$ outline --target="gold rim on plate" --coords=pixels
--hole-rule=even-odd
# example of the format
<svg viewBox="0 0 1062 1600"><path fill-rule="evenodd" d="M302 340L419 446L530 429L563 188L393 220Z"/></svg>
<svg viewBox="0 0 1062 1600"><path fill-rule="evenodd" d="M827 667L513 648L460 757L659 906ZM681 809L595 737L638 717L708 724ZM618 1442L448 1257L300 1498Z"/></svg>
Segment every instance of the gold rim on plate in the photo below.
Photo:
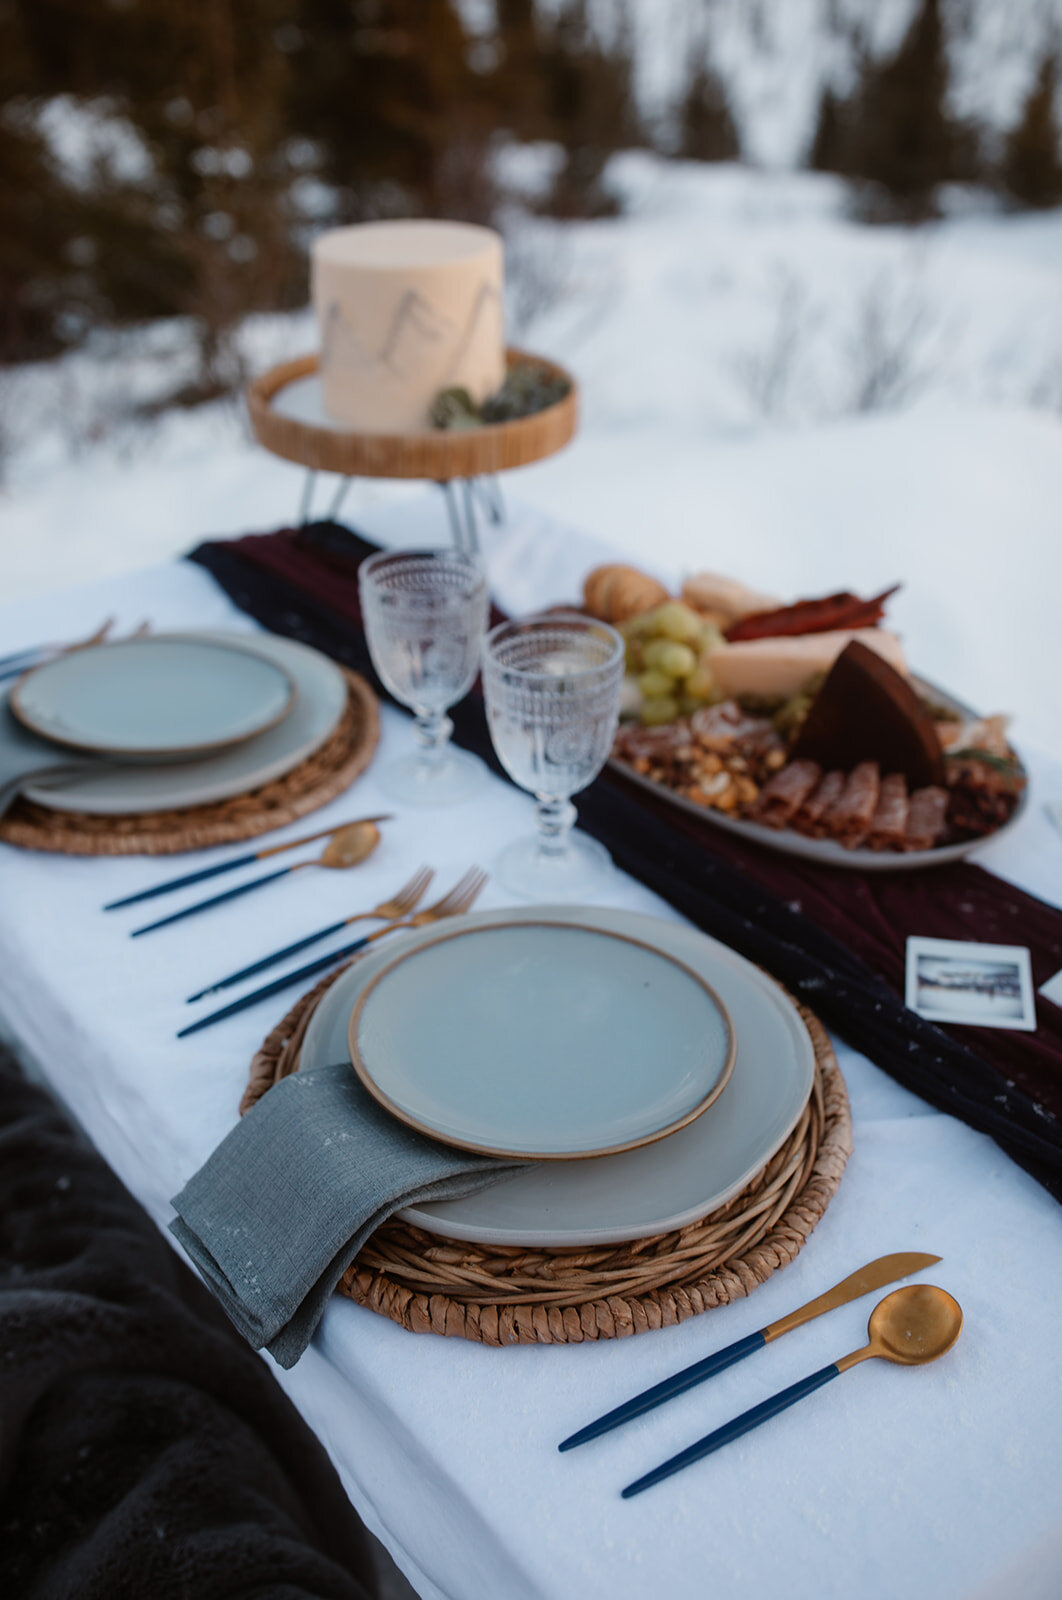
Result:
<svg viewBox="0 0 1062 1600"><path fill-rule="evenodd" d="M642 948L685 974L710 999L724 1027L726 1040L725 1059L720 1073L704 1097L686 1113L662 1127L636 1139L601 1148L563 1152L538 1152L500 1148L443 1134L438 1128L425 1124L397 1103L375 1082L360 1050L358 1027L367 1001L379 984L400 965L423 952L456 939L514 928L551 928L569 931L579 926L545 919L533 922L509 922L494 924L489 928L465 928L447 931L396 956L365 985L354 1005L348 1024L348 1044L352 1064L363 1086L386 1111L416 1131L443 1144L481 1154L510 1159L533 1161L584 1160L623 1153L656 1142L693 1122L717 1100L732 1077L738 1043L729 1010L709 983L684 963L647 942L625 934L597 929L583 929L598 936Z"/></svg>

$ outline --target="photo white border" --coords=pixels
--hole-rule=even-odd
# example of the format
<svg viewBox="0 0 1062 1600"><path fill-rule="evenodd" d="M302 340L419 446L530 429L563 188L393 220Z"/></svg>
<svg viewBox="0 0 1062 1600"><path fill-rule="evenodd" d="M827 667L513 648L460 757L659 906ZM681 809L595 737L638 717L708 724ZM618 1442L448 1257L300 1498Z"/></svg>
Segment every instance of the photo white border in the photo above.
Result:
<svg viewBox="0 0 1062 1600"><path fill-rule="evenodd" d="M908 936L906 950L906 977L905 1000L906 1006L927 1021L982 1027L1000 1028L1010 1031L1035 1031L1037 1026L1029 949L1025 947L958 941L919 936ZM974 1021L967 1015L957 1013L950 1016L946 1010L935 1008L930 1012L919 1008L917 1001L917 965L920 956L935 956L950 960L997 960L1009 962L1018 967L1022 1016L1017 1019L996 1020L980 1019Z"/></svg>

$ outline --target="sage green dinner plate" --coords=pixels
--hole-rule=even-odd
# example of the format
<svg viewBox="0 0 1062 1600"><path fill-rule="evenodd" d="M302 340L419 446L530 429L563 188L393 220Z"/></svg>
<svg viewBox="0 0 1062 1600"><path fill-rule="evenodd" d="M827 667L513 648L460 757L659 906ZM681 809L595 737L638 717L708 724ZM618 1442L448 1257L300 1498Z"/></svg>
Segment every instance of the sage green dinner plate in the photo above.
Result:
<svg viewBox="0 0 1062 1600"><path fill-rule="evenodd" d="M249 740L194 761L109 765L58 782L43 778L23 788L27 798L50 809L100 815L127 815L204 805L249 792L285 774L319 748L333 733L347 706L347 686L341 669L325 655L299 642L262 632L210 631L197 632L194 637L226 645L234 644L284 669L295 686L295 701L289 713L273 727Z"/></svg>
<svg viewBox="0 0 1062 1600"><path fill-rule="evenodd" d="M295 692L291 677L281 665L241 646L189 635L161 634L75 649L31 671L16 684L9 697L13 712L30 730L56 744L119 759L193 759L256 737L281 721L291 708Z"/></svg>
<svg viewBox="0 0 1062 1600"><path fill-rule="evenodd" d="M394 956L364 986L350 1015L349 1040L352 1062L364 1085L393 1115L442 1142L487 1154L543 1161L572 1160L629 1150L662 1138L698 1118L721 1093L733 1067L736 1040L726 1010L704 977L665 951L628 934L542 918L438 931L432 939Z"/></svg>
<svg viewBox="0 0 1062 1600"><path fill-rule="evenodd" d="M400 1212L402 1219L442 1237L503 1246L565 1248L618 1243L679 1229L711 1212L737 1194L784 1142L804 1110L813 1083L814 1055L810 1037L794 1003L777 984L744 958L686 924L613 908L550 906L475 912L456 920L449 926L487 928L506 922L550 920L625 934L653 945L699 973L719 996L731 1018L738 1044L733 1074L716 1101L701 1116L669 1136L627 1152L590 1159L536 1163L491 1188L460 1199L417 1204ZM349 1017L364 987L401 952L433 939L439 930L427 928L400 935L360 957L324 994L308 1025L299 1060L304 1068L347 1059Z"/></svg>

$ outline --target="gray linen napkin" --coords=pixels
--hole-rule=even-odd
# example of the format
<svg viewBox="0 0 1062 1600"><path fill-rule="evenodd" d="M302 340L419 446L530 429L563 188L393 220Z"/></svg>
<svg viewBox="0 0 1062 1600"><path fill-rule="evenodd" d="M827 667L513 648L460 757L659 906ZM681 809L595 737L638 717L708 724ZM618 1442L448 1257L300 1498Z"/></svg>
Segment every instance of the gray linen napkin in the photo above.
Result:
<svg viewBox="0 0 1062 1600"><path fill-rule="evenodd" d="M17 796L23 784L30 779L61 779L90 770L97 770L108 764L98 758L71 750L34 735L18 721L10 709L9 690L0 695L0 818L4 815Z"/></svg>
<svg viewBox="0 0 1062 1600"><path fill-rule="evenodd" d="M178 1214L170 1226L238 1328L255 1349L265 1346L284 1369L293 1366L307 1347L337 1283L369 1235L394 1212L418 1202L454 1198L482 1190L523 1169L524 1163L484 1157L437 1143L394 1119L364 1090L348 1062L307 1069L277 1083L232 1130L172 1202Z"/></svg>

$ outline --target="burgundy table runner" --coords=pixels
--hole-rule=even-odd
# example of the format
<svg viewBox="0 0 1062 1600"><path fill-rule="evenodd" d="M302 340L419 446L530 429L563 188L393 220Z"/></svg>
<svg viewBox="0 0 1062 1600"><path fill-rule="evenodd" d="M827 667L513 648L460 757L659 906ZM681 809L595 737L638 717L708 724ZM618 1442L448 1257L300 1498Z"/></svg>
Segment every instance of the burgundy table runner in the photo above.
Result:
<svg viewBox="0 0 1062 1600"><path fill-rule="evenodd" d="M929 1024L904 1006L905 945L909 934L1028 946L1036 988L1062 967L1062 913L969 862L914 872L868 873L824 867L748 843L650 794L610 769L579 798L580 826L605 844L620 867L658 893L699 927L754 960L806 1000L841 1037L922 1098L987 1133L1056 1197L1062 1201L1062 1010L1038 995L1036 1033ZM299 529L202 544L190 556L212 574L235 603L269 629L307 642L368 676L385 699L366 649L357 594L357 565L377 547L337 524L319 523ZM452 712L456 741L480 755L504 778L491 746L481 702L475 693Z"/></svg>

